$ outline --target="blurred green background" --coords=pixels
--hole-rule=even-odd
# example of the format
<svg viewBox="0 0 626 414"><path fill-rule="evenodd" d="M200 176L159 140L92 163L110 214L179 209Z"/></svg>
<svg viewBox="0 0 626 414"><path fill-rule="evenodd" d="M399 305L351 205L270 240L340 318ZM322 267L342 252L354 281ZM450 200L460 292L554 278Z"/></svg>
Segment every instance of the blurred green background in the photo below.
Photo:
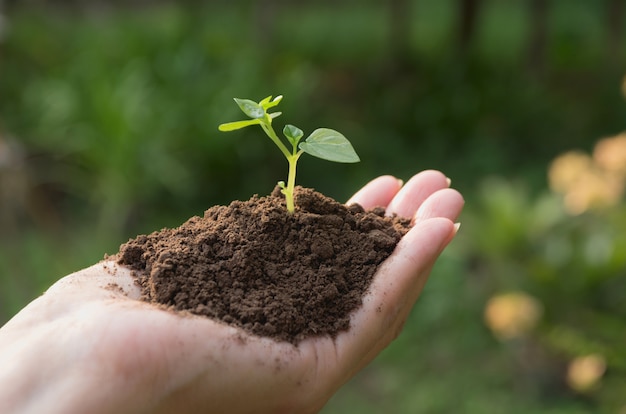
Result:
<svg viewBox="0 0 626 414"><path fill-rule="evenodd" d="M218 133L217 124L240 118L233 96L258 100L268 95L285 95L277 123L292 122L307 132L321 125L337 129L349 137L363 161L357 165L339 165L309 158L300 162L298 182L343 201L370 178L387 173L406 179L421 169L442 169L467 199L460 233L438 264L401 337L332 399L323 413L626 413L626 211L622 198L626 162L626 58L625 8L623 0L513 0L269 1L155 2L45 1L1 1L0 46L0 325L61 276L97 261L134 235L177 225L210 206L269 192L286 173L286 162L259 130L249 129L229 134Z"/></svg>

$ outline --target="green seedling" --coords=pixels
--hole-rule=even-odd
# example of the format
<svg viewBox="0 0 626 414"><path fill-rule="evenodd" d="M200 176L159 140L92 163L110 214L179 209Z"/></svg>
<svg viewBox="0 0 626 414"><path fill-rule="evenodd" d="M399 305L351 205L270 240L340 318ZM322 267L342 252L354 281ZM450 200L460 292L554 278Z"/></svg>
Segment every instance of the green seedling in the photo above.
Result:
<svg viewBox="0 0 626 414"><path fill-rule="evenodd" d="M315 130L302 142L304 134L302 130L292 125L287 124L282 131L291 147L291 151L278 136L272 126L272 120L281 115L281 112L268 113L268 110L278 105L282 99L282 96L278 96L273 99L269 96L258 103L247 99L234 99L241 110L251 119L226 123L219 125L219 131L234 131L252 125L260 125L264 132L276 145L287 159L289 166L287 184L282 180L278 183L285 198L288 213L295 212L294 199L294 193L297 161L304 152L316 157L335 162L348 163L360 162L359 158L348 139L340 133L334 130L326 128L320 128Z"/></svg>

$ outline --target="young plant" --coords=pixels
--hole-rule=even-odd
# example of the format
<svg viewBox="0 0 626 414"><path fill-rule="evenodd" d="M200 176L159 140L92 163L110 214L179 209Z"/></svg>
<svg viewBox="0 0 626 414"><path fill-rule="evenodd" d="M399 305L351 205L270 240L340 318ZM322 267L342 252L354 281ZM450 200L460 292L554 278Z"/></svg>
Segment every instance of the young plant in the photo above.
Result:
<svg viewBox="0 0 626 414"><path fill-rule="evenodd" d="M226 123L219 125L219 131L234 131L252 125L259 125L267 135L276 145L287 159L289 166L287 184L283 180L278 183L284 195L288 212L293 213L295 209L294 202L294 193L297 161L304 152L316 157L335 162L350 163L361 161L347 138L337 131L326 128L319 128L312 132L305 140L301 141L304 135L303 131L292 125L287 124L282 131L291 146L290 150L278 136L272 126L272 120L281 115L281 112L268 113L268 110L278 105L282 99L282 96L278 96L273 99L269 96L258 103L247 99L234 99L242 111L251 119Z"/></svg>

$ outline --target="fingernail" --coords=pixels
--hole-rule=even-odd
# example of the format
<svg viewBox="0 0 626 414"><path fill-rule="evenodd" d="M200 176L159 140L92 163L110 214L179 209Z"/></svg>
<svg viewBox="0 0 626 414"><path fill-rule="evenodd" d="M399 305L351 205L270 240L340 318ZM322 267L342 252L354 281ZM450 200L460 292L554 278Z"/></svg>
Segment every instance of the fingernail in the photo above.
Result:
<svg viewBox="0 0 626 414"><path fill-rule="evenodd" d="M404 184L404 180L400 179L397 179L398 183L399 183L399 187L402 187Z"/></svg>
<svg viewBox="0 0 626 414"><path fill-rule="evenodd" d="M462 223L458 222L454 224L454 232L455 236L457 234L459 229L461 225L461 224Z"/></svg>
<svg viewBox="0 0 626 414"><path fill-rule="evenodd" d="M450 178L448 177L446 177L446 179L448 187L452 186L451 185L451 181L452 182Z"/></svg>

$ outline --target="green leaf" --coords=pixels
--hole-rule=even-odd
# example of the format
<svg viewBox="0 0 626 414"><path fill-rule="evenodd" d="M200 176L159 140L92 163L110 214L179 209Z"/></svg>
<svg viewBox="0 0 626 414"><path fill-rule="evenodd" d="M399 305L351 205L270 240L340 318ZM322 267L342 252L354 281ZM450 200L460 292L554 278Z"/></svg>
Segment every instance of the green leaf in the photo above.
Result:
<svg viewBox="0 0 626 414"><path fill-rule="evenodd" d="M259 104L266 110L275 106L278 105L283 98L283 97L284 96L280 95L276 97L270 102L269 99L271 99L271 96L267 98L267 102L263 101Z"/></svg>
<svg viewBox="0 0 626 414"><path fill-rule="evenodd" d="M225 132L237 130L248 126L253 125L260 124L262 120L256 119L250 119L252 120L247 120L231 122L222 124L218 126L218 130Z"/></svg>
<svg viewBox="0 0 626 414"><path fill-rule="evenodd" d="M283 133L292 144L295 147L300 140L304 134L302 130L292 125L288 124L283 128Z"/></svg>
<svg viewBox="0 0 626 414"><path fill-rule="evenodd" d="M298 146L305 152L316 157L335 162L352 163L359 162L360 159L347 138L337 131L325 128L320 128L312 132L306 140Z"/></svg>
<svg viewBox="0 0 626 414"><path fill-rule="evenodd" d="M272 99L272 95L270 95L259 102L259 105L263 107L268 104L271 100Z"/></svg>
<svg viewBox="0 0 626 414"><path fill-rule="evenodd" d="M265 113L265 111L263 107L257 103L251 100L245 99L233 98L243 112L248 116L252 118L259 119L263 117Z"/></svg>

